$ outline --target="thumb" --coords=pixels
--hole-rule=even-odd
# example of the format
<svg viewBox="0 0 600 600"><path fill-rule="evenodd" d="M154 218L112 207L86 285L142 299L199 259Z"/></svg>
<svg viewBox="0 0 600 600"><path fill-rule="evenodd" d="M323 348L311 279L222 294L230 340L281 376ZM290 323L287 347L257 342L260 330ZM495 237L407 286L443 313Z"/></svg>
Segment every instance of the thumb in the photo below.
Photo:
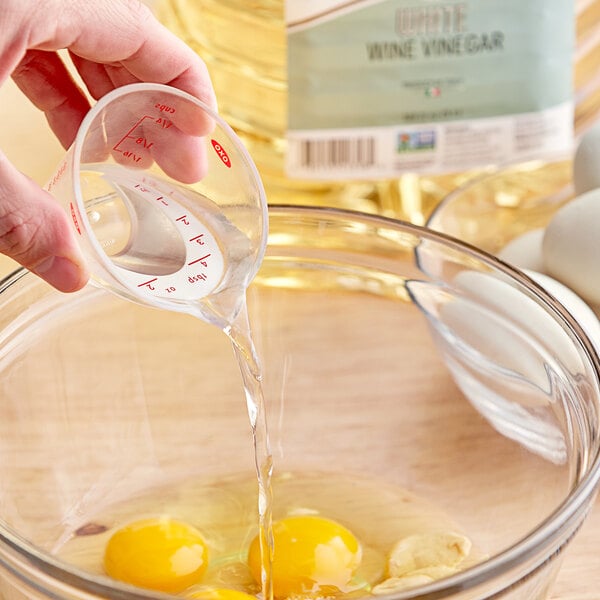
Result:
<svg viewBox="0 0 600 600"><path fill-rule="evenodd" d="M76 291L85 285L90 276L68 221L67 215L49 193L41 189L37 184L15 168L0 151L0 252L15 260L59 290L65 292Z"/></svg>

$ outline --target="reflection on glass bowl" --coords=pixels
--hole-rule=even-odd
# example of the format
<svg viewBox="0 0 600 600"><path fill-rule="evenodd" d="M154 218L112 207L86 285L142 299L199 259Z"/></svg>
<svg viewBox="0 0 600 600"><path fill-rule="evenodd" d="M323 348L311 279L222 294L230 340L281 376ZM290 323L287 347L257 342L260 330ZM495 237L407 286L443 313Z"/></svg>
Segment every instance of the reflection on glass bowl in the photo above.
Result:
<svg viewBox="0 0 600 600"><path fill-rule="evenodd" d="M497 253L512 240L529 231L546 226L556 211L574 196L572 184L572 162L566 159L553 162L536 161L490 170L449 194L437 207L428 219L427 227L454 237L493 254Z"/></svg>

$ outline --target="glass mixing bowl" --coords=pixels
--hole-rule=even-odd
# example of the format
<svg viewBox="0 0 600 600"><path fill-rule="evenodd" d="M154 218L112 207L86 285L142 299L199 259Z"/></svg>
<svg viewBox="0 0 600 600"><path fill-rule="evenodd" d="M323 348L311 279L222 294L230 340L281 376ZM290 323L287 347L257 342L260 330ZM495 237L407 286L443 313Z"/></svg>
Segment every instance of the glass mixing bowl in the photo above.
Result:
<svg viewBox="0 0 600 600"><path fill-rule="evenodd" d="M477 553L458 570L413 588L379 593L387 599L546 599L566 546L581 525L594 498L599 474L599 363L592 346L572 317L531 280L490 256L435 232L387 219L330 209L271 207L269 245L262 267L248 291L249 312L261 361L274 469L274 517L291 508L298 514L314 514L327 505L335 518L350 528L364 548L364 557L387 559L397 531L418 526L430 531L450 522L464 533ZM138 306L93 287L65 296L22 269L3 281L0 290L0 589L3 598L111 598L126 600L166 597L107 578L90 547L126 518L167 512L201 527L213 556L218 556L224 533L212 525L220 519L245 520L249 527L238 543L242 558L255 531L254 447L238 368L228 338L219 330L190 316ZM410 518L414 498L424 501L414 523ZM385 577L382 565L371 570L372 584ZM367 584L354 598L371 594Z"/></svg>

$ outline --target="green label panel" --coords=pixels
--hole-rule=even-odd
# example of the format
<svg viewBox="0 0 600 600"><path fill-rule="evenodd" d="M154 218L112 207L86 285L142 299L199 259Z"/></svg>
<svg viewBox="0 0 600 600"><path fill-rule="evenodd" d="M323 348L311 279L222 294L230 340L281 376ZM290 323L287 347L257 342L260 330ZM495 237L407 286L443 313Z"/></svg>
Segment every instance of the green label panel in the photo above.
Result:
<svg viewBox="0 0 600 600"><path fill-rule="evenodd" d="M572 96L572 65L574 42L575 14L573 0L485 0L436 2L421 0L384 0L347 3L346 8L290 29L288 34L289 106L289 129L296 130L365 127L455 121L536 112L567 102Z"/></svg>

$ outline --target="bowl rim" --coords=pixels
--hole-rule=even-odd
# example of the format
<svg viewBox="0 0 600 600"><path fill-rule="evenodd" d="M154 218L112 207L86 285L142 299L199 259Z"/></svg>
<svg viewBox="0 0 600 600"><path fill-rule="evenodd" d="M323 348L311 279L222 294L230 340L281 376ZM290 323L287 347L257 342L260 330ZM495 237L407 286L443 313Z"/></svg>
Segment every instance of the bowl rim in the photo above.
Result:
<svg viewBox="0 0 600 600"><path fill-rule="evenodd" d="M535 561L515 578L506 582L505 587L509 587L544 565L552 555L569 542L583 520L595 496L600 478L600 442L595 453L590 456L588 468L579 481L575 483L568 496L533 530L510 546L486 560L451 576L411 590L390 593L379 597L391 600L417 600L421 598L446 598L476 587L503 575L530 561ZM598 391L600 404L600 359L593 345L579 324L566 309L538 284L524 273L487 252L444 233L397 219L347 209L286 204L271 204L269 208L269 217L301 216L327 218L335 220L358 220L367 225L403 230L420 238L433 241L477 259L525 287L534 294L537 302L568 329L581 348L595 377L595 387ZM174 598L167 594L143 589L116 581L104 575L94 575L67 563L27 541L0 521L0 564L30 586L32 581L17 567L24 562L57 581L83 592L120 600L140 600ZM21 266L0 280L0 294L30 273ZM57 598L60 597L37 583L36 590ZM565 528L570 535L561 538Z"/></svg>

